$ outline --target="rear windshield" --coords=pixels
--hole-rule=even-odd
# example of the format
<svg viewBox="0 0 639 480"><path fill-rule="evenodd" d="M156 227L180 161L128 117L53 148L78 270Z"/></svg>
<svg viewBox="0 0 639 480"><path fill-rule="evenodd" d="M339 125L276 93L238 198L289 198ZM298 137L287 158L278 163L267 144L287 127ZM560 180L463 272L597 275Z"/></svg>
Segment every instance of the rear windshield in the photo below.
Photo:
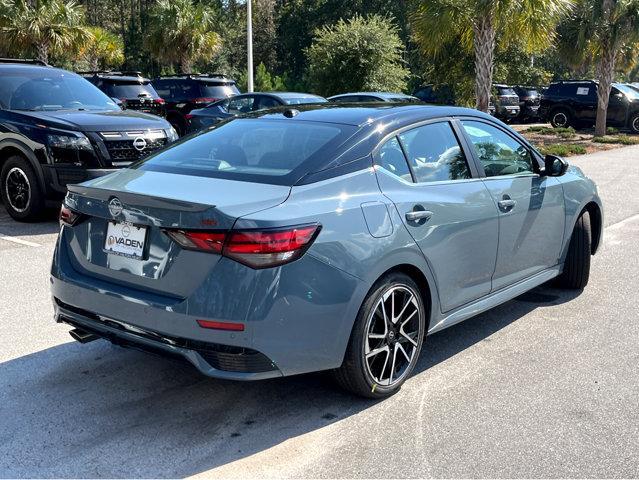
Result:
<svg viewBox="0 0 639 480"><path fill-rule="evenodd" d="M271 119L236 119L222 124L215 128L185 139L137 164L134 168L187 175L220 178L286 185L291 185L319 162L330 161L334 150L356 130L355 126L302 121Z"/></svg>
<svg viewBox="0 0 639 480"><path fill-rule="evenodd" d="M225 98L230 96L235 95L240 93L235 84L227 84L218 83L202 82L201 89L203 97L214 98Z"/></svg>
<svg viewBox="0 0 639 480"><path fill-rule="evenodd" d="M138 82L120 82L116 83L105 83L105 92L112 97L128 99L134 99L140 97L144 97L159 98L158 94L150 83L145 83L141 84Z"/></svg>

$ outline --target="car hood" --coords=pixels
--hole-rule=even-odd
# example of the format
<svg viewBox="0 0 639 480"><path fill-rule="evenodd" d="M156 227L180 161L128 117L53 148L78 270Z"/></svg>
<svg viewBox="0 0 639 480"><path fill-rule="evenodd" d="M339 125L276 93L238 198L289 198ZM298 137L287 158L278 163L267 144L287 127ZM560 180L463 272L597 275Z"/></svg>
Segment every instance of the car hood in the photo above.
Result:
<svg viewBox="0 0 639 480"><path fill-rule="evenodd" d="M110 130L114 131L143 129L168 129L170 126L166 120L156 116L135 111L125 111L117 110L113 111L92 112L84 111L51 111L33 112L21 111L20 114L36 119L50 127L87 132Z"/></svg>

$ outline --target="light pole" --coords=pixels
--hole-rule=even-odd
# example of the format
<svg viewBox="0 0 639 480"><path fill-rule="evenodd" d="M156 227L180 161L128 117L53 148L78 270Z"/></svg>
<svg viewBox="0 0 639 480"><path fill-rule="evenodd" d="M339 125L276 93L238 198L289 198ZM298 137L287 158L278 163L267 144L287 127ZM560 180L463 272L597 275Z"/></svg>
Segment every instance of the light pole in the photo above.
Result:
<svg viewBox="0 0 639 480"><path fill-rule="evenodd" d="M251 0L247 0L247 66L248 71L247 74L247 88L248 92L254 92L253 77L253 56L252 33L252 11Z"/></svg>

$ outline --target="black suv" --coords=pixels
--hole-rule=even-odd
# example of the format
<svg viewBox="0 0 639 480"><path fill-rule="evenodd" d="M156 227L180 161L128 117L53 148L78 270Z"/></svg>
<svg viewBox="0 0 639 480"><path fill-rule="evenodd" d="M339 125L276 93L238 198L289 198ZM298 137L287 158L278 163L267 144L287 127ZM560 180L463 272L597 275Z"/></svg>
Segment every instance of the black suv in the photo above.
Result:
<svg viewBox="0 0 639 480"><path fill-rule="evenodd" d="M121 110L107 95L77 74L35 62L28 64L24 61L0 60L0 192L5 208L12 217L18 220L32 220L38 218L45 206L57 204L66 192L66 185L76 183L111 172L116 168L126 166L177 138L176 134L167 121L159 117L139 112Z"/></svg>
<svg viewBox="0 0 639 480"><path fill-rule="evenodd" d="M126 109L136 110L161 116L165 116L165 101L158 94L148 78L142 77L141 72L97 71L95 72L77 72L82 76L92 83L109 96L120 101Z"/></svg>
<svg viewBox="0 0 639 480"><path fill-rule="evenodd" d="M187 130L188 122L185 116L194 109L203 107L215 101L226 98L240 93L234 79L222 74L189 74L187 75L177 75L154 78L153 83L159 94L166 102L167 119L180 135L184 135Z"/></svg>
<svg viewBox="0 0 639 480"><path fill-rule="evenodd" d="M597 94L598 83L594 81L586 80L580 81L561 81L552 83L542 96L540 110L541 115L555 127L590 127L595 125L598 99ZM607 114L607 124L619 128L627 128L639 134L639 93L628 85L613 83L609 99Z"/></svg>
<svg viewBox="0 0 639 480"><path fill-rule="evenodd" d="M519 117L522 121L539 120L539 111L541 96L537 88L529 86L514 86L513 89L519 98L520 113Z"/></svg>

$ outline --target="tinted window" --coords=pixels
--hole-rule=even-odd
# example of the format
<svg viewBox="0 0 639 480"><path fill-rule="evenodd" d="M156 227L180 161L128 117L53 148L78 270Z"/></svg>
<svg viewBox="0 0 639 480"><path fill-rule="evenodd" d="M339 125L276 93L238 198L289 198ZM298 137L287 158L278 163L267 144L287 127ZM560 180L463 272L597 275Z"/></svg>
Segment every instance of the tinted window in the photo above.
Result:
<svg viewBox="0 0 639 480"><path fill-rule="evenodd" d="M325 98L316 96L287 96L282 95L280 96L286 104L292 105L307 104L322 103L326 103L327 101Z"/></svg>
<svg viewBox="0 0 639 480"><path fill-rule="evenodd" d="M247 96L245 97L240 97L231 99L228 104L227 110L229 113L236 114L248 113L254 109L255 97L253 96Z"/></svg>
<svg viewBox="0 0 639 480"><path fill-rule="evenodd" d="M104 87L105 92L112 97L133 99L142 96L154 98L159 98L157 93L150 83L142 84L135 82L123 82L113 83L105 82Z"/></svg>
<svg viewBox="0 0 639 480"><path fill-rule="evenodd" d="M613 87L613 94L615 89L620 92L622 93L629 98L633 100L635 100L639 99L639 92L630 86L622 84L615 84L615 87Z"/></svg>
<svg viewBox="0 0 639 480"><path fill-rule="evenodd" d="M4 108L19 110L47 111L64 110L119 110L115 103L105 94L87 80L75 74L46 69L26 70L3 73L0 91L0 104Z"/></svg>
<svg viewBox="0 0 639 480"><path fill-rule="evenodd" d="M282 184L287 184L292 179L286 176L307 161L312 165L317 157L323 161L330 157L332 150L355 131L356 127L309 122L257 119L236 119L183 141L179 142L134 167L141 169L176 173L188 175L224 178Z"/></svg>
<svg viewBox="0 0 639 480"><path fill-rule="evenodd" d="M201 95L197 95L200 96L210 98L223 98L238 94L240 93L235 84L223 83L201 82Z"/></svg>
<svg viewBox="0 0 639 480"><path fill-rule="evenodd" d="M339 97L332 100L334 102L344 103L351 102L356 102L360 101L360 97L356 96L347 96L343 97Z"/></svg>
<svg viewBox="0 0 639 480"><path fill-rule="evenodd" d="M503 96L512 95L516 95L516 93L514 90L514 89L507 87L497 87L497 89L498 95Z"/></svg>
<svg viewBox="0 0 639 480"><path fill-rule="evenodd" d="M400 134L399 137L406 152L417 183L428 182L467 179L471 177L466 160L449 122L440 122L419 127Z"/></svg>
<svg viewBox="0 0 639 480"><path fill-rule="evenodd" d="M263 96L258 98L258 105L257 109L266 109L281 106L281 103L275 99L271 97L270 97Z"/></svg>
<svg viewBox="0 0 639 480"><path fill-rule="evenodd" d="M171 99L173 96L170 88L171 82L167 80L154 80L154 86L159 96L165 99Z"/></svg>
<svg viewBox="0 0 639 480"><path fill-rule="evenodd" d="M463 126L471 141L483 167L487 177L504 175L523 174L534 172L531 153L525 146L501 130L482 122L464 121Z"/></svg>
<svg viewBox="0 0 639 480"><path fill-rule="evenodd" d="M387 141L380 149L376 159L376 164L393 174L407 181L412 182L412 177L406 159L399 143L396 137L394 137Z"/></svg>

